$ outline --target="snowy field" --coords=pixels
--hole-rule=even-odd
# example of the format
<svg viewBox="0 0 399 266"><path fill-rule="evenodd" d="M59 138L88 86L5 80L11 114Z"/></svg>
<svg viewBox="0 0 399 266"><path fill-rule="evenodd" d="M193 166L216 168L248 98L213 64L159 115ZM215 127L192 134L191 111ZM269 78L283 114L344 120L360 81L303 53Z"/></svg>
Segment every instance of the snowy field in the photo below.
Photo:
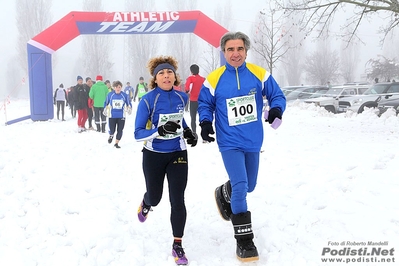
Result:
<svg viewBox="0 0 399 266"><path fill-rule="evenodd" d="M248 197L249 208L252 213L254 234L260 257L259 262L243 264L235 258L235 242L231 223L222 220L217 211L213 196L214 188L228 180L216 143L199 143L195 148L189 147L189 179L186 195L188 216L183 244L191 266L226 265L308 266L317 265L399 265L399 222L399 118L391 111L379 117L370 109L361 114L344 114L334 115L313 106L294 101L286 110L281 127L275 130L265 123L265 137L257 187ZM162 201L150 214L148 220L142 224L137 219L137 209L145 190L141 164L142 143L134 141L134 113L128 117L119 150L107 143L108 135L91 131L78 134L76 121L66 108L66 121L35 122L28 120L5 126L4 107L0 113L0 265L15 266L68 266L75 265L90 266L121 265L146 266L175 265L171 252L172 238L169 220L170 209L166 184ZM29 115L29 102L25 100L11 100L7 107L7 120ZM389 250L389 254L359 256L360 248ZM355 255L331 255L344 248L359 252ZM322 262L325 258L341 259L345 262ZM188 125L190 117L187 112L185 116ZM322 250L330 252L322 256ZM371 241L381 245L370 245Z"/></svg>

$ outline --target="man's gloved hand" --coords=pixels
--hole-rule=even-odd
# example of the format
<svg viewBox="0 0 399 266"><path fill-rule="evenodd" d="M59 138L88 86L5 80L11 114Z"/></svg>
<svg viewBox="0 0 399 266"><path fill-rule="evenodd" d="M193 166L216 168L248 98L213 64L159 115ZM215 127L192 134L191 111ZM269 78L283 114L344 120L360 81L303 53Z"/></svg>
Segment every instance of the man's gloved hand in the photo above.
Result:
<svg viewBox="0 0 399 266"><path fill-rule="evenodd" d="M197 145L198 137L196 133L192 132L192 130L188 127L184 129L183 134L183 136L186 140L187 138L187 144L191 144L191 147L195 147Z"/></svg>
<svg viewBox="0 0 399 266"><path fill-rule="evenodd" d="M276 118L282 119L282 115L280 109L278 108L271 108L268 113L268 116L266 120L264 120L270 124L272 124Z"/></svg>
<svg viewBox="0 0 399 266"><path fill-rule="evenodd" d="M108 106L103 109L103 114L104 116L108 116Z"/></svg>
<svg viewBox="0 0 399 266"><path fill-rule="evenodd" d="M160 136L164 136L167 134L175 134L177 130L181 128L180 124L179 123L178 125L179 121L167 121L165 124L159 127L158 128L158 132Z"/></svg>
<svg viewBox="0 0 399 266"><path fill-rule="evenodd" d="M201 129L201 136L204 141L212 142L216 139L208 135L213 134L215 133L213 129L212 123L209 121L206 120L200 123Z"/></svg>

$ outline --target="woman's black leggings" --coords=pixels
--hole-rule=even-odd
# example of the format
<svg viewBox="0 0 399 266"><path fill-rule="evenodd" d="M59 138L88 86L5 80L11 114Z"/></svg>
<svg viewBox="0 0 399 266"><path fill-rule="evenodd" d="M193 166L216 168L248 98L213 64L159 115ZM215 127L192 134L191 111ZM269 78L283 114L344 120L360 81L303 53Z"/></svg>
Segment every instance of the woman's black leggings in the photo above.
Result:
<svg viewBox="0 0 399 266"><path fill-rule="evenodd" d="M125 118L109 118L109 127L110 131L109 133L110 135L114 135L115 131L117 131L116 138L117 140L121 140L125 123Z"/></svg>
<svg viewBox="0 0 399 266"><path fill-rule="evenodd" d="M64 119L64 115L65 101L58 101L56 102L57 104L57 119L59 119L59 114L61 108L62 119Z"/></svg>
<svg viewBox="0 0 399 266"><path fill-rule="evenodd" d="M157 206L162 197L165 174L168 181L169 193L169 198L171 206L171 214L170 219L174 238L175 237L183 237L187 214L184 197L187 183L188 169L187 154L187 150L168 153L157 153L143 148L143 170L145 178L147 192L144 195L144 201L146 205Z"/></svg>

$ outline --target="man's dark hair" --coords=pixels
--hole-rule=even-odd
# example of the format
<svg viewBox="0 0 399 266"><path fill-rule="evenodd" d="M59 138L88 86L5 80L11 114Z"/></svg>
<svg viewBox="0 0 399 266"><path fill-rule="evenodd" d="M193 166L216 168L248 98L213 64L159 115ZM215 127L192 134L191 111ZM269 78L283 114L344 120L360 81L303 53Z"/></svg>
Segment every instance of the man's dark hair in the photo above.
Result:
<svg viewBox="0 0 399 266"><path fill-rule="evenodd" d="M190 71L193 73L191 74L198 75L199 73L199 66L195 64L194 64L190 66Z"/></svg>
<svg viewBox="0 0 399 266"><path fill-rule="evenodd" d="M114 81L112 85L113 88L114 86L114 88L118 86L118 85L122 87L122 85L123 87L122 82L118 81Z"/></svg>

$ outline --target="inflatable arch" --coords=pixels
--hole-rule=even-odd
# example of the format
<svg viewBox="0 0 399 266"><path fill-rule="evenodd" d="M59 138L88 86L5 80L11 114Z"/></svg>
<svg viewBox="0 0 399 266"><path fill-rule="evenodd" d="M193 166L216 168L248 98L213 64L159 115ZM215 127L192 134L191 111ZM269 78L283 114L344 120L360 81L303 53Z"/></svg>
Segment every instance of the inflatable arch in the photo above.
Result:
<svg viewBox="0 0 399 266"><path fill-rule="evenodd" d="M78 12L74 11L69 13L54 24L30 40L27 45L28 57L30 101L30 115L13 121L9 121L8 124L30 118L34 121L42 121L54 118L53 95L52 66L51 57L53 53L78 36L85 34L156 34L179 33L193 33L218 49L221 36L228 31L200 11L178 11L156 12Z"/></svg>

